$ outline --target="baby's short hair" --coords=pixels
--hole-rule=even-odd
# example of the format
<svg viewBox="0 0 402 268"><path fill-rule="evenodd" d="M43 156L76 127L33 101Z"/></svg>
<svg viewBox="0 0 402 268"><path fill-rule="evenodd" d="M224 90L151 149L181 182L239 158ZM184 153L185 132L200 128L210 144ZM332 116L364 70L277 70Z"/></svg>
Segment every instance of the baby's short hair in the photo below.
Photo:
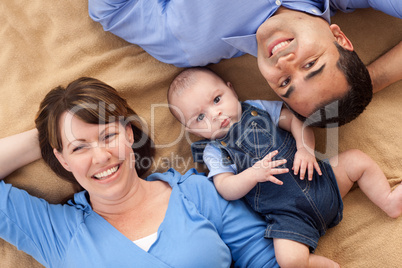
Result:
<svg viewBox="0 0 402 268"><path fill-rule="evenodd" d="M217 76L213 71L206 67L193 67L185 69L177 75L171 83L168 89L167 95L167 99L169 106L170 111L181 123L181 120L179 119L175 109L172 108L171 103L174 94L180 96L181 92L182 92L187 89L188 89L197 81L196 74L200 72L204 72L212 75Z"/></svg>
<svg viewBox="0 0 402 268"><path fill-rule="evenodd" d="M179 95L183 90L188 89L196 80L196 76L194 75L199 72L203 72L211 74L216 75L213 71L206 67L193 67L185 69L177 75L171 83L168 90L168 103L173 93L175 93Z"/></svg>

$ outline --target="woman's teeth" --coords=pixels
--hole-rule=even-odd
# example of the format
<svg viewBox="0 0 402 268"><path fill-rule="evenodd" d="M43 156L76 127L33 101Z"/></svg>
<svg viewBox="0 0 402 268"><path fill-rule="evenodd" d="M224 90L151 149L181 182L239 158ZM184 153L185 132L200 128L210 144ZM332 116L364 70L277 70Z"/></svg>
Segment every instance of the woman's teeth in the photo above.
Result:
<svg viewBox="0 0 402 268"><path fill-rule="evenodd" d="M284 46L285 46L291 42L291 40L286 40L288 41L284 41L280 43L275 46L274 47L272 50L271 54L273 55L278 49Z"/></svg>
<svg viewBox="0 0 402 268"><path fill-rule="evenodd" d="M105 178L111 175L117 171L118 170L118 166L116 166L107 170L94 175L95 178L100 180Z"/></svg>

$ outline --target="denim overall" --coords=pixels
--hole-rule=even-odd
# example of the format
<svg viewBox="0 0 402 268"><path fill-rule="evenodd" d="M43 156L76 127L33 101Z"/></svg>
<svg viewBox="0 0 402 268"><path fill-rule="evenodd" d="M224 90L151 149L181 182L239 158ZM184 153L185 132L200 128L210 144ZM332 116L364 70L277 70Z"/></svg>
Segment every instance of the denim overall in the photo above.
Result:
<svg viewBox="0 0 402 268"><path fill-rule="evenodd" d="M278 154L273 159L286 159L287 163L283 166L289 169L288 173L274 176L284 182L282 186L270 182L258 183L244 198L253 209L264 216L267 223L265 238L280 238L294 240L308 245L312 251L316 248L319 237L323 235L327 229L339 223L342 218L343 204L332 168L327 161L320 161L319 164L323 175L319 176L314 170L313 181L302 180L292 172L294 157L297 150L295 141L291 133L281 129L275 125L267 112L246 103L242 103L242 116L238 123L233 125L225 137L212 141L206 140L195 142L192 146L193 157L196 162L202 162L202 152L208 142L221 149L224 165L236 164L238 174L243 171L265 156L271 151L278 150Z"/></svg>

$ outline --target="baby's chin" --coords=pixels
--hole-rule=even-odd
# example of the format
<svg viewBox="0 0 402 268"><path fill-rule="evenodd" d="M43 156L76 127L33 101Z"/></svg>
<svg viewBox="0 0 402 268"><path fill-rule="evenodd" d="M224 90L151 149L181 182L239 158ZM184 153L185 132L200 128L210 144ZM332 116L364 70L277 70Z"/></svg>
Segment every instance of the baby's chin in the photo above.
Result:
<svg viewBox="0 0 402 268"><path fill-rule="evenodd" d="M224 128L226 129L222 129L213 134L211 138L212 139L214 140L224 138L227 134L229 130L229 128Z"/></svg>

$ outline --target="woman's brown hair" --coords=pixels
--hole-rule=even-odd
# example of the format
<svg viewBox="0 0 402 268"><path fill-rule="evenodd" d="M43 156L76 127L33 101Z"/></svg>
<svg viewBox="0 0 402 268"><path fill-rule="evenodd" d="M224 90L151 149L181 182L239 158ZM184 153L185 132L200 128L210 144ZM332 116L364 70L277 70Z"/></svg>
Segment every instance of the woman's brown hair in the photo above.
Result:
<svg viewBox="0 0 402 268"><path fill-rule="evenodd" d="M53 152L53 148L62 153L62 145L59 121L64 112L69 111L83 121L90 124L106 124L114 122L118 120L124 124L130 123L132 127L134 135L134 141L133 148L136 154L136 169L139 176L141 176L149 169L138 164L142 159L148 157L150 160L154 154L154 147L151 139L143 130L141 121L137 114L131 109L126 100L119 96L118 92L112 87L96 79L92 78L82 77L72 82L65 88L59 86L51 90L45 97L41 103L35 121L39 134L39 141L42 157L45 161L56 174L63 179L78 184L72 173L64 169L55 156Z"/></svg>

